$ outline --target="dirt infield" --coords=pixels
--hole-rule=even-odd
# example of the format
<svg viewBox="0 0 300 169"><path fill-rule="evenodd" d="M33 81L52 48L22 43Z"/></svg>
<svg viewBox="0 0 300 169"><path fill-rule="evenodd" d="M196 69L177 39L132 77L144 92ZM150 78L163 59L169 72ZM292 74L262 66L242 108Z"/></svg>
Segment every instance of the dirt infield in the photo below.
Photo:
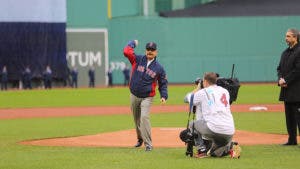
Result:
<svg viewBox="0 0 300 169"><path fill-rule="evenodd" d="M130 114L130 110L129 106L102 106L100 107L75 107L53 108L29 108L7 109L0 109L0 119L8 119L29 118L36 118L59 117L77 116L100 115L124 114ZM255 111L278 112L284 112L284 108L282 104L268 104L264 105L232 105L231 108L232 112L245 112ZM161 113L182 112L188 112L188 105L160 105L158 106L151 106L151 113ZM251 110L255 107L256 109Z"/></svg>
<svg viewBox="0 0 300 169"><path fill-rule="evenodd" d="M131 129L132 130L126 130L109 133L103 133L94 135L74 137L64 138L54 138L21 142L21 144L29 145L50 146L69 146L92 147L96 146L99 147L131 147L136 141L135 130ZM51 108L17 109L0 109L0 119L35 118L63 117L74 116L106 115L119 114L131 114L128 106L111 107L107 106L105 107L85 107ZM284 143L287 139L287 135L269 134L258 133L246 131L237 131L234 137L240 144L245 145L268 144L277 144ZM183 147L184 145L178 137L179 133L184 128L152 128L153 145L156 147ZM283 105L279 104L268 104L266 105L231 105L232 112L249 112L253 111L266 112L284 112ZM183 112L188 112L188 107L185 105L165 105L161 106L152 106L151 113L160 113Z"/></svg>

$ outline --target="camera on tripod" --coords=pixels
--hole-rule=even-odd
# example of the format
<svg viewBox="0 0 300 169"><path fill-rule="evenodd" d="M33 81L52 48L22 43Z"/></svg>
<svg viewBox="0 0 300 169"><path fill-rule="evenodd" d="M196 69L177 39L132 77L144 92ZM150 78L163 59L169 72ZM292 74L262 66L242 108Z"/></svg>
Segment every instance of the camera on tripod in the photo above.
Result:
<svg viewBox="0 0 300 169"><path fill-rule="evenodd" d="M218 73L216 73L217 78L216 85L220 86L224 88L228 91L230 96L230 100L229 101L231 105L237 99L238 93L240 87L240 83L238 79L237 78L233 78L234 66L234 64L233 64L231 76L230 78L226 78L220 77ZM198 77L194 82L197 86L200 83L201 90L203 87L204 89L203 84L203 79L202 79Z"/></svg>
<svg viewBox="0 0 300 169"><path fill-rule="evenodd" d="M219 78L219 76L216 82L217 85L222 87L226 89L229 92L230 96L230 103L231 105L233 101L236 101L238 94L238 92L240 87L240 83L238 79L236 78ZM197 86L200 83L201 90L203 87L204 89L203 84L203 80L200 78L196 78L195 82L194 82Z"/></svg>

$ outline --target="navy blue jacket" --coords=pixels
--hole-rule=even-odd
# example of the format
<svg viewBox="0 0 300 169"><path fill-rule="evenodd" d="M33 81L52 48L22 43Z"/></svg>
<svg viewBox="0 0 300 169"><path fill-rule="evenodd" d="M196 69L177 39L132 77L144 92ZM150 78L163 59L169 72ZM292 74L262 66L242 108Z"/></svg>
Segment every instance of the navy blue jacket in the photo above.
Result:
<svg viewBox="0 0 300 169"><path fill-rule="evenodd" d="M135 55L134 50L134 49L129 46L126 46L123 51L125 58L126 56L132 65L132 71L131 78L129 84L131 93L136 96L140 98L151 97L155 96L155 92L157 84L158 82L158 89L160 93L161 98L163 98L167 99L168 97L167 85L168 83L165 71L163 67L157 62L156 57L153 61L147 68L147 59L145 55Z"/></svg>
<svg viewBox="0 0 300 169"><path fill-rule="evenodd" d="M94 81L95 79L95 71L91 69L88 71L88 73L90 80L90 81Z"/></svg>
<svg viewBox="0 0 300 169"><path fill-rule="evenodd" d="M130 76L130 69L126 67L125 69L124 67L123 73L126 80L129 80Z"/></svg>
<svg viewBox="0 0 300 169"><path fill-rule="evenodd" d="M71 76L73 81L77 81L78 79L78 71L76 70L72 70L71 72Z"/></svg>
<svg viewBox="0 0 300 169"><path fill-rule="evenodd" d="M1 82L5 83L8 82L8 75L7 70L6 72L2 72L1 77Z"/></svg>

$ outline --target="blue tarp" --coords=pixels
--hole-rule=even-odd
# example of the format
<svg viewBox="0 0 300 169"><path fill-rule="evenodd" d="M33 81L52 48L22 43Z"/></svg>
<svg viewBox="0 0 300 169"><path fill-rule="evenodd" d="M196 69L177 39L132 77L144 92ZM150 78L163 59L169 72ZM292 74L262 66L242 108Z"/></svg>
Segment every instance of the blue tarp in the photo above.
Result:
<svg viewBox="0 0 300 169"><path fill-rule="evenodd" d="M0 22L0 66L1 70L4 65L8 66L7 67L9 80L19 80L26 67L29 66L31 70L33 78L41 78L43 73L45 70L47 65L50 65L53 73L53 78L63 79L66 75L67 66L66 55L66 23L55 23L23 22Z"/></svg>

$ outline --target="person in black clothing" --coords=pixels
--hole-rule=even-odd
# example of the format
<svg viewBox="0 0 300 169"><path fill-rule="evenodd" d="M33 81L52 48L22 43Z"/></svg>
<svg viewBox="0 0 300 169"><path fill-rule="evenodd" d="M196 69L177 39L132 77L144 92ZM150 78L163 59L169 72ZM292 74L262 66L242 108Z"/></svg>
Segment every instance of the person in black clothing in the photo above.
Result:
<svg viewBox="0 0 300 169"><path fill-rule="evenodd" d="M24 89L32 89L31 80L31 71L28 65L23 73L23 81Z"/></svg>
<svg viewBox="0 0 300 169"><path fill-rule="evenodd" d="M52 71L49 65L47 65L46 69L43 75L44 83L45 90L46 89L51 89L52 87Z"/></svg>
<svg viewBox="0 0 300 169"><path fill-rule="evenodd" d="M78 77L78 71L76 67L74 67L71 72L72 81L71 84L72 88L77 88L78 86L77 87Z"/></svg>
<svg viewBox="0 0 300 169"><path fill-rule="evenodd" d="M128 66L127 64L123 70L124 78L124 86L127 86L129 84L130 74L130 70Z"/></svg>
<svg viewBox="0 0 300 169"><path fill-rule="evenodd" d="M3 66L1 74L1 90L7 90L8 76L7 67L5 66Z"/></svg>
<svg viewBox="0 0 300 169"><path fill-rule="evenodd" d="M67 66L65 75L64 80L64 85L63 83L64 87L70 86L71 87L70 73L71 72L69 66L68 68Z"/></svg>
<svg viewBox="0 0 300 169"><path fill-rule="evenodd" d="M89 69L88 73L89 79L89 87L94 88L95 86L95 70L93 66Z"/></svg>
<svg viewBox="0 0 300 169"><path fill-rule="evenodd" d="M288 46L288 48L284 50L281 56L280 62L277 68L278 78L278 84L281 88L279 99L280 101L284 101L286 124L288 135L289 135L288 140L284 145L297 145L297 125L300 131L300 52L299 35L299 31L295 29L288 29L286 33L285 40Z"/></svg>
<svg viewBox="0 0 300 169"><path fill-rule="evenodd" d="M113 72L111 67L110 67L107 73L108 79L108 85L109 87L113 87Z"/></svg>

